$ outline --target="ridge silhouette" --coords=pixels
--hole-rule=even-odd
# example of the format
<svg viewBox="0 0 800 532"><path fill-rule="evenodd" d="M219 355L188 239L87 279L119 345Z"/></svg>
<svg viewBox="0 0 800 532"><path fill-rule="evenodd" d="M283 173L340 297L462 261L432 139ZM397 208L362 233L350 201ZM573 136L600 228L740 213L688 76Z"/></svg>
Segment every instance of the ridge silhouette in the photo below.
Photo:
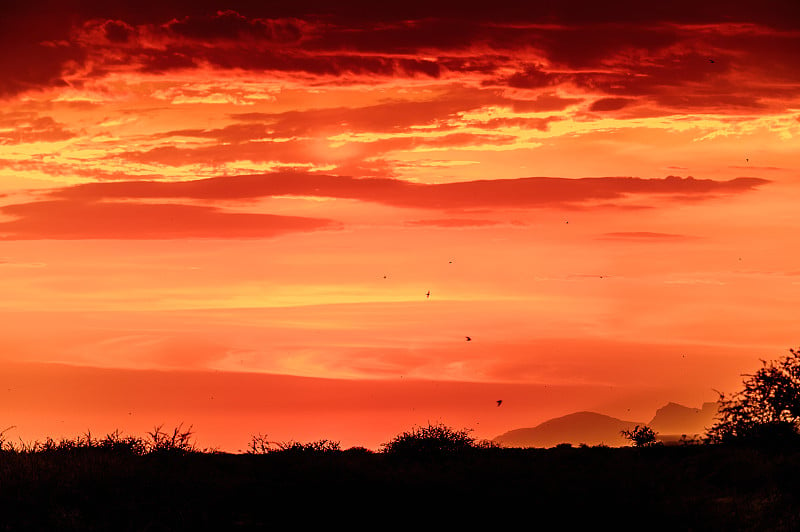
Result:
<svg viewBox="0 0 800 532"><path fill-rule="evenodd" d="M513 429L495 437L493 441L503 446L536 447L551 447L562 443L595 445L620 446L630 445L630 441L619 433L623 430L631 430L637 425L647 425L655 431L659 440L666 442L677 441L684 435L691 437L704 434L706 428L710 427L717 412L718 402L705 402L701 408L692 408L670 402L657 410L655 415L649 422L626 420L594 412L581 411L550 419L532 427Z"/></svg>

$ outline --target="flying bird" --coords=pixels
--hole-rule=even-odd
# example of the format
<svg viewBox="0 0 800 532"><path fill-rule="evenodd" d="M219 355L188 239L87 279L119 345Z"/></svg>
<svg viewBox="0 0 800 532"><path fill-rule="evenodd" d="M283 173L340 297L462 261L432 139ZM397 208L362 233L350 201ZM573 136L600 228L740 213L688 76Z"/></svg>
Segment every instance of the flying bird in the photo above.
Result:
<svg viewBox="0 0 800 532"><path fill-rule="evenodd" d="M503 400L498 400L496 401L497 403L497 407L501 406L501 405L503 402Z"/></svg>
<svg viewBox="0 0 800 532"><path fill-rule="evenodd" d="M466 336L465 339L466 337L466 341L468 341L468 342L472 340L470 336Z"/></svg>
<svg viewBox="0 0 800 532"><path fill-rule="evenodd" d="M430 291L431 290L427 291L426 296L426 298L429 298L431 293Z"/></svg>
<svg viewBox="0 0 800 532"><path fill-rule="evenodd" d="M709 58L708 61L713 64L714 62L715 64L715 60L711 58Z"/></svg>

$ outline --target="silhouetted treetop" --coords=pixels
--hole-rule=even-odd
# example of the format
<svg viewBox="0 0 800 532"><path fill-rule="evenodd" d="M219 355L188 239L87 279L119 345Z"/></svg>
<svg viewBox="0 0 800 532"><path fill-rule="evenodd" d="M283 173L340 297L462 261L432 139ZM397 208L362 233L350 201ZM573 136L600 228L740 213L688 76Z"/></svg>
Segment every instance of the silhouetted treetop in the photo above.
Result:
<svg viewBox="0 0 800 532"><path fill-rule="evenodd" d="M797 436L797 428L800 421L800 349L790 349L790 354L780 359L768 361L762 360L762 366L754 375L746 374L743 382L744 388L729 398L720 393L720 408L714 425L708 430L707 437L712 442L721 442L745 439L783 438Z"/></svg>
<svg viewBox="0 0 800 532"><path fill-rule="evenodd" d="M632 430L622 430L620 433L638 447L646 447L653 446L659 443L656 437L656 433L651 428L646 425L636 425Z"/></svg>

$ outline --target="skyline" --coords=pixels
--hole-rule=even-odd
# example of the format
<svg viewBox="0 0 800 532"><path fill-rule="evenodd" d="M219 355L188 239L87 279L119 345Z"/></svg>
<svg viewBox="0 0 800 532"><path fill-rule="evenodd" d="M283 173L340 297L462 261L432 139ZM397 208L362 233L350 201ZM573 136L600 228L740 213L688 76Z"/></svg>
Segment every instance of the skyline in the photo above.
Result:
<svg viewBox="0 0 800 532"><path fill-rule="evenodd" d="M143 432L158 424L193 424L200 441L212 446L233 435L268 433L278 439L330 439L371 447L414 424L437 420L472 428L481 439L583 409L629 419L646 419L670 400L694 407L738 389L742 374L796 346L794 312L800 291L798 139L800 128L799 8L782 0L749 5L675 3L655 10L624 1L601 6L577 0L556 6L507 4L452 10L447 3L373 6L360 1L333 9L323 1L276 4L259 2L142 4L135 9L87 1L67 7L44 1L3 9L0 66L0 313L4 322L0 354L6 377L0 415L26 439L90 429Z"/></svg>

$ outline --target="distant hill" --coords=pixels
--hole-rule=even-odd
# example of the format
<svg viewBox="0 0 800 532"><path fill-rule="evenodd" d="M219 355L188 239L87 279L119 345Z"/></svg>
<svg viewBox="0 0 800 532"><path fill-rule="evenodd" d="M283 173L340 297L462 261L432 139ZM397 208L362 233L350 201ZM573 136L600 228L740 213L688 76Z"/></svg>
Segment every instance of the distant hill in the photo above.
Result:
<svg viewBox="0 0 800 532"><path fill-rule="evenodd" d="M684 434L690 437L705 434L707 428L712 425L718 410L718 402L705 402L700 409L687 407L676 403L671 402L657 410L655 415L648 425L662 438L671 439L667 436L672 436L677 439Z"/></svg>
<svg viewBox="0 0 800 532"><path fill-rule="evenodd" d="M546 421L532 428L523 428L509 431L496 437L494 441L503 446L512 447L552 447L561 443L565 443L594 445L603 444L610 446L621 446L631 443L619 433L623 430L631 430L636 424L640 425L644 422L626 421L598 413L585 411L571 414Z"/></svg>
<svg viewBox="0 0 800 532"><path fill-rule="evenodd" d="M534 427L511 430L496 437L493 441L505 447L552 447L561 443L618 446L630 445L630 441L619 433L623 430L630 430L636 425L643 425L645 422L627 421L598 413L583 411L548 420ZM659 440L666 442L678 441L683 434L689 437L698 437L706 433L706 428L710 427L717 412L718 403L714 402L703 403L702 408L692 408L671 402L657 410L655 415L648 425L656 432Z"/></svg>

